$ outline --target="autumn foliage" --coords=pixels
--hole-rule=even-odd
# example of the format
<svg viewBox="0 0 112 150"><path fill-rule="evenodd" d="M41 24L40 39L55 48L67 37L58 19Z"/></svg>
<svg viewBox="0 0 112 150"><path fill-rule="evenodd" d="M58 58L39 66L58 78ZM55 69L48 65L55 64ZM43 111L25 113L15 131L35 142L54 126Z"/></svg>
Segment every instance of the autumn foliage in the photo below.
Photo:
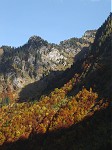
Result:
<svg viewBox="0 0 112 150"><path fill-rule="evenodd" d="M70 127L70 126L79 122L85 118L90 115L93 115L95 111L97 111L104 107L102 101L96 102L98 95L91 90L93 89L87 90L87 89L83 87L83 89L75 96L69 97L68 98L67 93L72 90L75 85L79 80L79 76L77 73L70 81L61 88L60 89L56 88L53 92L51 92L49 96L43 96L38 103L36 100L35 102L23 103L20 104L18 103L11 104L7 106L3 106L0 110L0 144L2 145L3 143L16 141L16 140L20 139L24 139L28 138L31 133L39 134L40 133L45 134L43 133L54 131L57 129L66 128ZM106 106L109 104L105 104ZM9 96L11 97L10 93Z"/></svg>

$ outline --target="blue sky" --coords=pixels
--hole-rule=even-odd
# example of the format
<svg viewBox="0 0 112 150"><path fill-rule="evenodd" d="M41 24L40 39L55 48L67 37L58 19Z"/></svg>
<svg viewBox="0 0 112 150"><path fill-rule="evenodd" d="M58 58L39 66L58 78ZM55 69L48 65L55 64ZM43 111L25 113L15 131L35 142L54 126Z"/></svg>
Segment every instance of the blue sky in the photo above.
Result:
<svg viewBox="0 0 112 150"><path fill-rule="evenodd" d="M93 29L97 29L105 20L108 16L111 10L111 0L0 0L0 46L3 45L8 45L16 47L25 44L28 40L30 36L35 35L41 36L41 37L49 42L54 43L58 43L63 40L68 39L72 37L81 37L87 29L88 30Z"/></svg>

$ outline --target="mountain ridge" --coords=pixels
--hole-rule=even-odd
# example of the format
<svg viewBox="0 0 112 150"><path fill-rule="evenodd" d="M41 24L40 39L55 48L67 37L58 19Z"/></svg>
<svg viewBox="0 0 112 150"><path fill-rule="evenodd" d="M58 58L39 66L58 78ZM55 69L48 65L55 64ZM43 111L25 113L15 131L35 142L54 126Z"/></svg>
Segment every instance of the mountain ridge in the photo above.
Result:
<svg viewBox="0 0 112 150"><path fill-rule="evenodd" d="M0 80L3 84L4 85L0 87L1 91L3 91L3 87L6 87L8 82L8 85L12 85L11 87L12 91L18 92L19 93L22 88L27 85L31 83L39 80L44 76L48 75L51 71L63 71L67 69L68 68L70 68L73 63L74 59L74 56L78 54L84 47L85 49L83 53L86 53L90 44L93 42L95 33L96 33L96 30L91 30L93 31L89 31L89 38L87 35L82 38L72 38L68 40L62 42L61 41L59 45L55 44L51 44L49 43L45 40L38 36L31 36L26 44L17 48L16 48L5 46L0 47L3 49L4 53L2 53L0 64L0 72L1 72L0 76ZM77 57L76 61L79 58ZM86 39L83 38L85 37Z"/></svg>

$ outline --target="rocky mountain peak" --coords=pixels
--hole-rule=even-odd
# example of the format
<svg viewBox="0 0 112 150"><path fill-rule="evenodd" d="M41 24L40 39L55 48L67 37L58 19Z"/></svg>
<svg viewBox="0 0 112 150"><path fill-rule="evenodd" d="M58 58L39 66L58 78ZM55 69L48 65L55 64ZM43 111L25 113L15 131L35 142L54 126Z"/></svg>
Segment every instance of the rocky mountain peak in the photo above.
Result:
<svg viewBox="0 0 112 150"><path fill-rule="evenodd" d="M87 30L84 34L83 38L84 37L89 37L87 38L91 37L95 37L96 31L98 30Z"/></svg>
<svg viewBox="0 0 112 150"><path fill-rule="evenodd" d="M30 42L39 41L43 39L39 36L34 35L30 37L29 40Z"/></svg>
<svg viewBox="0 0 112 150"><path fill-rule="evenodd" d="M31 36L28 41L28 44L35 45L37 45L42 46L40 45L44 46L42 45L47 45L48 42L44 40L39 36L33 35L35 36Z"/></svg>
<svg viewBox="0 0 112 150"><path fill-rule="evenodd" d="M94 40L97 30L87 30L82 37L82 39L83 39L89 42L93 43L94 41Z"/></svg>

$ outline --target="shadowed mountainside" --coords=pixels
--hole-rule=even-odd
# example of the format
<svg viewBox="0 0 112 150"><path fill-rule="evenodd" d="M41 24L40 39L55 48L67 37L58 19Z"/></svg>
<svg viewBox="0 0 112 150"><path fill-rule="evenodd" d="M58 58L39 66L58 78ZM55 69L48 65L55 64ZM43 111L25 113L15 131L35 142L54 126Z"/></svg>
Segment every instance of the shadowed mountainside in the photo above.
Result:
<svg viewBox="0 0 112 150"><path fill-rule="evenodd" d="M65 129L64 128L53 132L49 132L45 134L38 134L31 133L31 134L27 140L23 139L21 139L15 142L11 143L5 144L1 147L0 146L0 150L33 150L37 148L39 150L63 150L80 150L78 149L85 150L110 150L111 146L110 140L111 138L111 126L110 122L111 118L110 111L111 113L111 108L107 108L97 112L92 116L89 117L83 121L79 122L79 123L74 125L69 128Z"/></svg>
<svg viewBox="0 0 112 150"><path fill-rule="evenodd" d="M30 84L24 87L19 94L19 101L21 101L21 102L25 100L27 101L28 100L30 101L38 99L43 95L47 95L56 88L60 88L72 78L73 78L74 74L77 73L81 73L83 70L83 68L80 68L80 67L82 63L82 59L79 59L81 60L75 62L71 67L72 68L69 68L64 71L53 71L48 75L44 77L38 81ZM80 51L79 53L81 53Z"/></svg>

